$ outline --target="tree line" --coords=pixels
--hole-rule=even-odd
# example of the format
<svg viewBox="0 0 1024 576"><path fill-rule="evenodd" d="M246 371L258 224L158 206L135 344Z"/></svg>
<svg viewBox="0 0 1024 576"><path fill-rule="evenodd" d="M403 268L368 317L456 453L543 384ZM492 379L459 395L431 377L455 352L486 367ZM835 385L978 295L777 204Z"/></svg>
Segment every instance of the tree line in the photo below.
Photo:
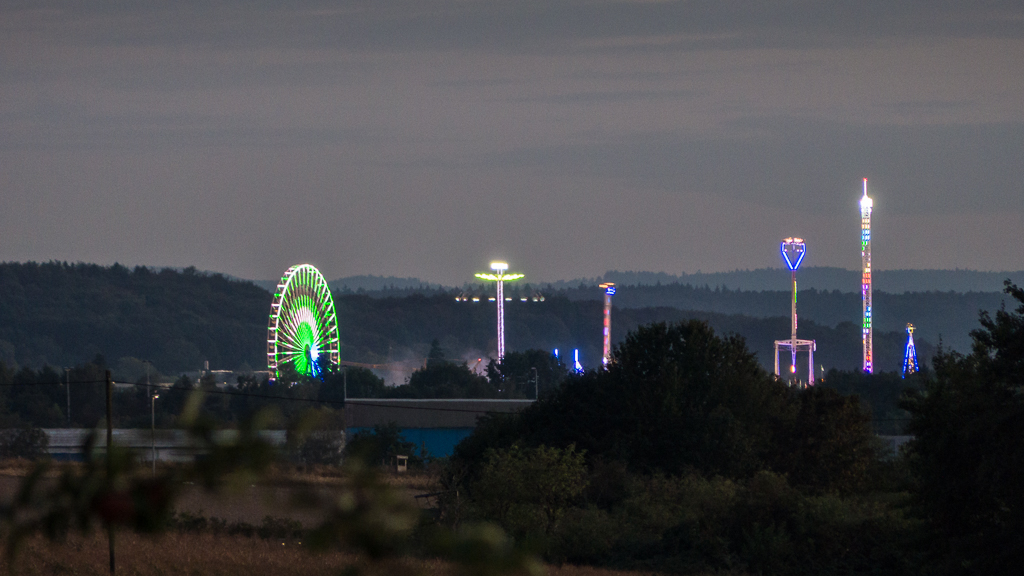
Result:
<svg viewBox="0 0 1024 576"><path fill-rule="evenodd" d="M271 294L254 284L189 269L180 270L51 262L0 264L0 360L9 367L76 366L103 354L116 372L126 363L137 367L118 375L135 380L142 361L150 361L149 368L171 376L200 371L207 360L212 368L245 371L265 368L264 341ZM455 360L485 357L495 349L495 307L486 301L486 286L468 286L464 289L483 298L481 302L455 302L456 292L437 289L397 291L375 294L334 292L344 360L376 364L425 357L436 338ZM627 286L616 295L612 326L613 342L621 342L627 333L641 325L660 321L705 320L718 331L742 335L763 366L772 366L772 341L788 336L788 292L740 291L685 285ZM526 285L511 288L505 332L510 350L580 350L584 365L597 367L601 356L601 317L600 290L585 286L552 290ZM876 366L884 372L901 368L906 321L918 325L918 352L923 361L931 357L939 340L963 352L970 348L965 336L979 309L995 311L1004 297L997 293L933 293L892 295L876 294ZM800 294L800 335L818 341L817 370L854 370L860 365L859 294L806 290ZM540 289L545 301L519 301Z"/></svg>
<svg viewBox="0 0 1024 576"><path fill-rule="evenodd" d="M906 412L912 440L897 454L875 440L868 412L857 395L844 395L832 387L788 388L764 370L739 338L719 335L698 321L642 326L617 347L609 370L569 377L557 390L516 415L490 416L459 446L444 475L449 497L442 499L441 518L450 524L482 519L495 521L520 540L538 542L550 560L688 573L743 571L767 574L1014 574L1024 560L1024 497L1019 489L1024 475L1024 289L1006 286L1017 307L982 316L969 354L939 349L933 371L920 374L906 387L888 377L832 375L849 389L891 385L899 395L898 408Z"/></svg>

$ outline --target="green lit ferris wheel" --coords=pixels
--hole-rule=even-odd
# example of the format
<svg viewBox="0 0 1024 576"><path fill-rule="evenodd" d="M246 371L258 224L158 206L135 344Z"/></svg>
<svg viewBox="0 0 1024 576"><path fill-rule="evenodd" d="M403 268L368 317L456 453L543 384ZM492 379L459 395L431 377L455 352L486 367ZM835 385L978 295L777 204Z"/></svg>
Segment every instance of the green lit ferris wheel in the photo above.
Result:
<svg viewBox="0 0 1024 576"><path fill-rule="evenodd" d="M328 285L321 273L313 265L301 264L288 269L278 284L271 307L268 326L267 351L268 369L276 379L284 367L290 364L297 373L312 376L318 376L327 363L337 364L339 360L339 338L334 304Z"/></svg>

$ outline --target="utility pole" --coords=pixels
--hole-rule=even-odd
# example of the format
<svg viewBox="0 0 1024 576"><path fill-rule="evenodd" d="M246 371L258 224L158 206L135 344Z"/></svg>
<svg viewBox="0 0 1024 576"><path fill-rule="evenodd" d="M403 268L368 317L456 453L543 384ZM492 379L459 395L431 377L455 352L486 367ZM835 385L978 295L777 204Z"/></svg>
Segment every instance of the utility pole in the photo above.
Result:
<svg viewBox="0 0 1024 576"><path fill-rule="evenodd" d="M106 457L107 479L109 485L113 475L111 455L112 443L112 433L113 429L112 422L112 379L110 370L106 370L106 422L107 426L106 445ZM112 576L116 573L115 556L115 540L114 527L112 523L108 521L107 526L109 557L109 571Z"/></svg>
<svg viewBox="0 0 1024 576"><path fill-rule="evenodd" d="M538 372L536 367L531 367L531 378L533 382L535 389L535 399L539 401L539 381Z"/></svg>
<svg viewBox="0 0 1024 576"><path fill-rule="evenodd" d="M152 472L155 477L156 471L156 460L155 437L155 401L159 396L158 394L154 394L151 386L150 371L151 362L148 360L143 360L146 367L146 387L147 393L151 398L151 438L152 460Z"/></svg>
<svg viewBox="0 0 1024 576"><path fill-rule="evenodd" d="M66 377L66 384L67 406L67 410L66 410L68 426L70 429L71 423L71 418L70 405L71 407L70 398L70 378L69 380L70 368L65 367Z"/></svg>

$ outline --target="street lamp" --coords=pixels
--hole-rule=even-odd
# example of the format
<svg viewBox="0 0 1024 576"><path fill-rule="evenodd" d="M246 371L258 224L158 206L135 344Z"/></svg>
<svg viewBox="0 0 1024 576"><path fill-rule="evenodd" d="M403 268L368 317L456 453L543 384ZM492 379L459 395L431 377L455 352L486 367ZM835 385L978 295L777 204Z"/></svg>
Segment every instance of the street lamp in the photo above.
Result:
<svg viewBox="0 0 1024 576"><path fill-rule="evenodd" d="M155 400L160 397L158 393L151 396L151 431L152 453L152 466L153 474L156 475L156 460L155 437Z"/></svg>
<svg viewBox="0 0 1024 576"><path fill-rule="evenodd" d="M508 264L504 262L500 262L496 261L491 263L491 268L494 274L478 273L474 276L482 280L495 281L497 286L496 294L497 312L497 334L498 338L497 347L498 362L501 363L503 359L505 350L504 333L504 304L503 283L506 281L513 281L523 278L525 274L517 273L508 273Z"/></svg>

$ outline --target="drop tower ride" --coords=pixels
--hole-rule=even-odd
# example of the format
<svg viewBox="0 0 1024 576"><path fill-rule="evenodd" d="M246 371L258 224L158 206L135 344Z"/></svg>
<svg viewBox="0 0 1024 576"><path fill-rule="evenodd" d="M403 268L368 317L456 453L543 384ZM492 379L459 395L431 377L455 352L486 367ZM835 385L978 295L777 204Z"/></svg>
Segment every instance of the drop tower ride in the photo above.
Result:
<svg viewBox="0 0 1024 576"><path fill-rule="evenodd" d="M610 330L612 302L612 296L616 293L615 284L610 282L599 284L604 291L604 309L603 332L603 346L602 363L604 367L608 366L611 360L611 345Z"/></svg>
<svg viewBox="0 0 1024 576"><path fill-rule="evenodd" d="M862 295L862 331L863 361L862 368L865 373L873 373L873 339L872 316L872 283L871 260L871 217L873 205L873 201L867 194L867 178L863 178L863 195L860 201L861 217Z"/></svg>

